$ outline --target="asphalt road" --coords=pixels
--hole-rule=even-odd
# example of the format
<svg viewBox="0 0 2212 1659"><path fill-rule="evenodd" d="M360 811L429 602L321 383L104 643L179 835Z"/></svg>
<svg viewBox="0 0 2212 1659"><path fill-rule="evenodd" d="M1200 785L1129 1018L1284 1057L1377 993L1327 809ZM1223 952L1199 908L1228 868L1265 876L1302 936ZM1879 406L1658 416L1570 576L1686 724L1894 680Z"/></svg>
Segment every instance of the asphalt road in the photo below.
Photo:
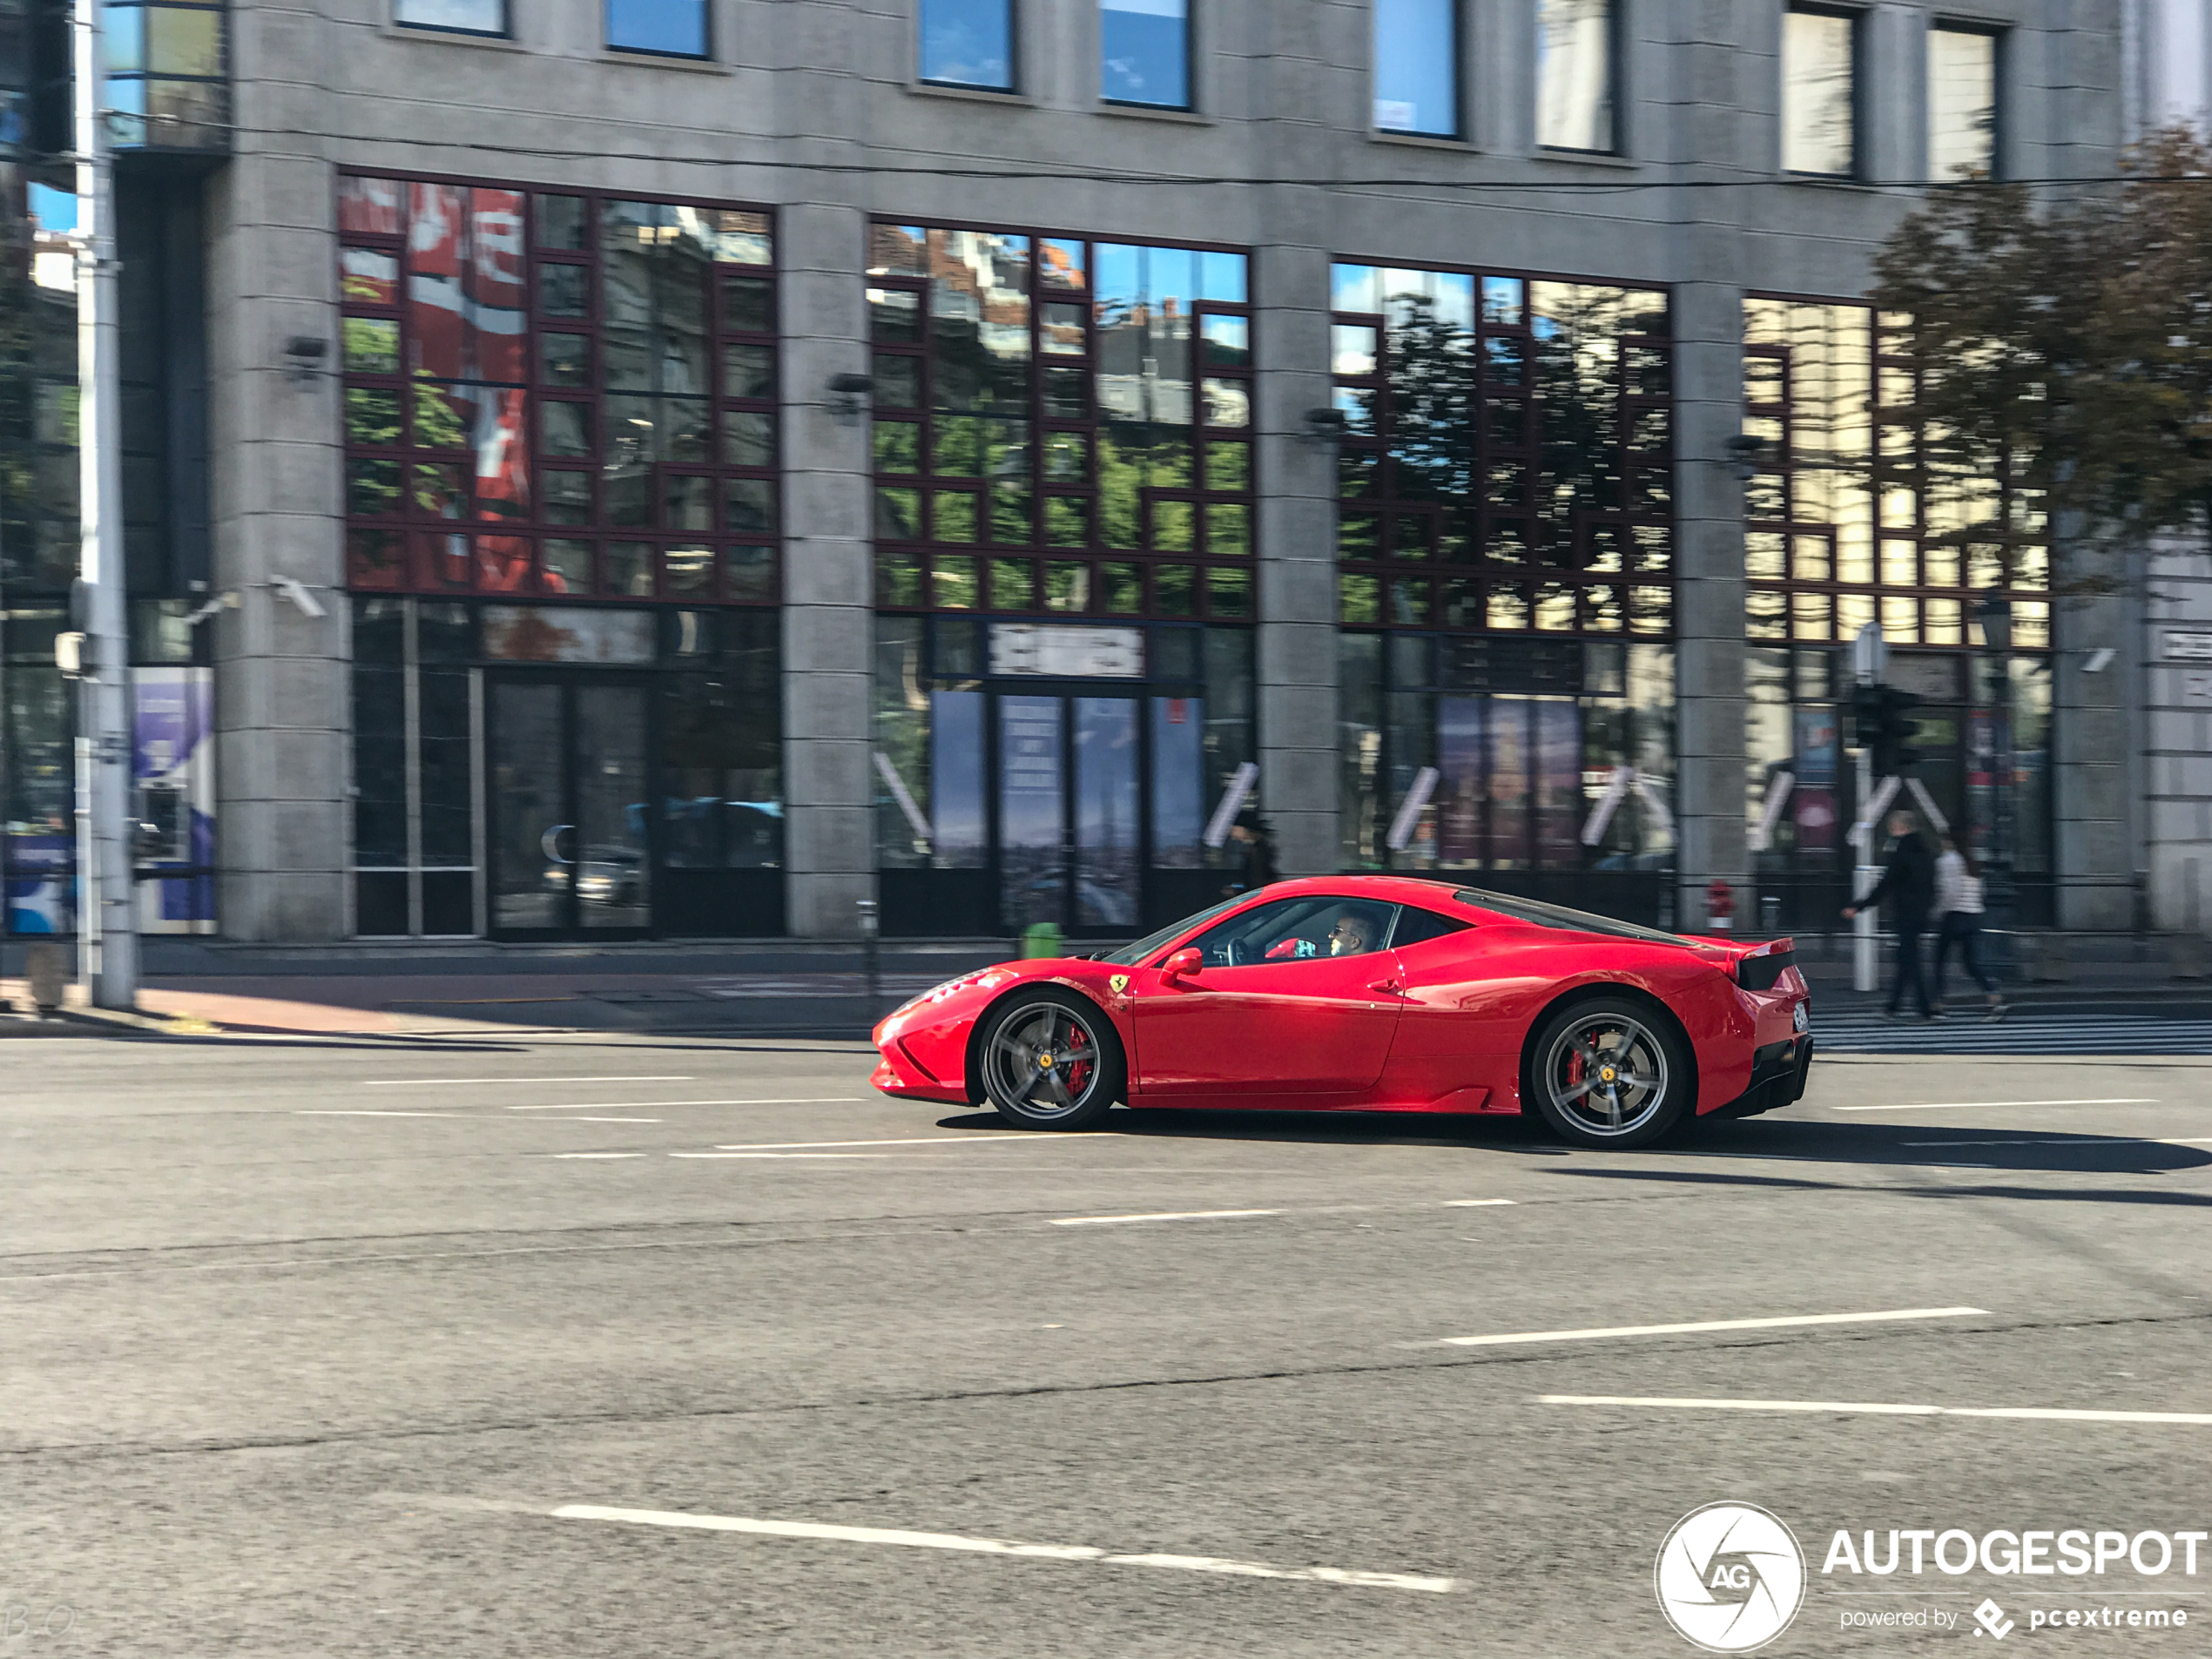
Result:
<svg viewBox="0 0 2212 1659"><path fill-rule="evenodd" d="M860 1045L772 1041L160 1045L68 1039L0 1044L0 1657L21 1654L577 1656L1691 1655L1654 1600L1654 1554L1678 1517L1719 1500L1764 1506L1809 1553L1803 1608L1766 1653L1896 1655L1972 1636L1985 1597L2033 1651L2203 1653L2212 1647L2212 1544L2187 1576L2173 1534L2212 1527L2212 1059L1865 1057L1825 1059L1802 1106L1640 1154L1568 1153L1517 1122L1130 1115L1088 1136L1008 1136L991 1117L873 1097ZM2121 1556L2094 1575L1822 1572L1837 1529L1906 1529L2165 1533L2174 1565L2153 1576ZM2031 1629L2031 1614L2112 1608L2190 1615L2188 1629ZM1449 1340L1842 1314L1872 1319L1465 1344ZM1870 1633L1843 1621L1886 1611L1954 1624Z"/></svg>

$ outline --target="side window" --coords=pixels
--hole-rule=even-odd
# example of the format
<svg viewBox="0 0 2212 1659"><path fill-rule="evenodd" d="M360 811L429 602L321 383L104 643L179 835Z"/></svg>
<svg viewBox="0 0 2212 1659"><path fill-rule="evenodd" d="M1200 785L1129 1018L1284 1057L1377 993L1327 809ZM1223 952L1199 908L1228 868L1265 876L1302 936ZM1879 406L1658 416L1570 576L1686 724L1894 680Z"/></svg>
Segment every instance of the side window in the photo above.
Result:
<svg viewBox="0 0 2212 1659"><path fill-rule="evenodd" d="M1384 948L1396 906L1369 900L1309 895L1262 905L1224 921L1192 941L1207 968L1244 967L1369 953Z"/></svg>
<svg viewBox="0 0 2212 1659"><path fill-rule="evenodd" d="M1466 921L1448 917L1423 908L1409 906L1400 908L1396 929L1390 941L1393 948L1400 948L1470 928L1474 925Z"/></svg>

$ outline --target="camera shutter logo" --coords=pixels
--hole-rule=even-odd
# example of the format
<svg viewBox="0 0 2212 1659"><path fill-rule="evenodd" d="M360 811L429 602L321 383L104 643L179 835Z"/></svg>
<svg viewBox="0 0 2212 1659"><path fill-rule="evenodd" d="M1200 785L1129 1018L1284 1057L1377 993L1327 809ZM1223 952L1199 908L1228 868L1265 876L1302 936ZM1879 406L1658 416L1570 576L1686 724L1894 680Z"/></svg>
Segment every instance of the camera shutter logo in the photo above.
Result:
<svg viewBox="0 0 2212 1659"><path fill-rule="evenodd" d="M1771 1513L1752 1505L1721 1501L1696 1509L1674 1524L1660 1548L1655 1566L1655 1586L1660 1607L1677 1633L1699 1648L1716 1653L1744 1653L1763 1647L1787 1629L1803 1604L1807 1567L1802 1548L1788 1527Z"/></svg>

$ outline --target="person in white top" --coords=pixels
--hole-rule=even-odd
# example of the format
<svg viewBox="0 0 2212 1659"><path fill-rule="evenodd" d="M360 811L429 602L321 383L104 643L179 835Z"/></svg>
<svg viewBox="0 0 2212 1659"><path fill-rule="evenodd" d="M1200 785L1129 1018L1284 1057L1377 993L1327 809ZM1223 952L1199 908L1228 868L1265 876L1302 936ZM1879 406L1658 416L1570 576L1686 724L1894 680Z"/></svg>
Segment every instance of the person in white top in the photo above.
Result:
<svg viewBox="0 0 2212 1659"><path fill-rule="evenodd" d="M1955 944L1959 949L1964 971L1983 988L1987 999L1989 1020L2001 1020L2005 1010L1995 978L1986 971L1980 959L1979 935L1985 904L1979 866L1946 834L1935 866L1936 911L1939 918L1934 969L1936 1007L1940 1010L1948 959Z"/></svg>

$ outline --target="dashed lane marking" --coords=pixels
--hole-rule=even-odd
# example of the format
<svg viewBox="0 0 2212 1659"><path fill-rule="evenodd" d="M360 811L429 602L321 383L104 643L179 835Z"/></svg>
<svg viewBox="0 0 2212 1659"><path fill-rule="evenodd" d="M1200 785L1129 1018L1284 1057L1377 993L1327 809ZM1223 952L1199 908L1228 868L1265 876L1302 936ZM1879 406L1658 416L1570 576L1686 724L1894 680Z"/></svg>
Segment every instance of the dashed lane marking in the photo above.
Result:
<svg viewBox="0 0 2212 1659"><path fill-rule="evenodd" d="M1283 1214L1279 1209L1242 1209L1184 1212L1165 1212L1055 1218L1049 1223L1057 1226L1073 1226L1266 1217Z"/></svg>
<svg viewBox="0 0 2212 1659"><path fill-rule="evenodd" d="M866 1097L766 1097L761 1098L692 1100L665 1100L645 1102L616 1102L536 1103L508 1107L509 1111L583 1111L653 1109L683 1106L745 1106L774 1104L863 1103Z"/></svg>
<svg viewBox="0 0 2212 1659"><path fill-rule="evenodd" d="M2190 1413L2032 1407L1948 1407L1930 1404L1608 1396L1541 1395L1534 1397L1536 1404L1797 1413L1830 1413L2175 1425L2212 1426L2212 1413Z"/></svg>
<svg viewBox="0 0 2212 1659"><path fill-rule="evenodd" d="M1588 1340L1627 1337L1842 1325L1875 1322L1986 1316L1988 1311L1973 1307L1949 1307L1753 1318L1653 1325L1456 1337L1440 1339L1443 1345L1472 1346Z"/></svg>
<svg viewBox="0 0 2212 1659"><path fill-rule="evenodd" d="M1027 1131L1015 1133L799 1143L738 1143L718 1144L715 1150L725 1152L760 1152L817 1149L936 1144L966 1144L988 1141L1020 1141L1046 1146L1070 1137L1064 1136L1039 1135Z"/></svg>
<svg viewBox="0 0 2212 1659"><path fill-rule="evenodd" d="M549 1512L555 1518L734 1533L778 1538L933 1549L1034 1560L1141 1567L1245 1577L1325 1583L1337 1586L1449 1594L1462 1588L1460 1581L1448 1576L1318 1567L1292 1568L1227 1558L1147 1553L1115 1553L1098 1547L1025 1543L997 1539L908 1530L579 1505L563 1505Z"/></svg>
<svg viewBox="0 0 2212 1659"><path fill-rule="evenodd" d="M361 1087L492 1086L496 1085L529 1086L549 1084L598 1083L624 1083L697 1080L690 1075L653 1075L646 1076L587 1076L546 1077L529 1076L362 1080Z"/></svg>
<svg viewBox="0 0 2212 1659"><path fill-rule="evenodd" d="M2048 1099L1841 1106L1830 1109L1839 1112L1858 1113L1890 1110L1946 1110L2034 1106L2079 1106L2119 1104L2160 1103L2157 1100L2147 1097L2113 1097L2089 1099Z"/></svg>

